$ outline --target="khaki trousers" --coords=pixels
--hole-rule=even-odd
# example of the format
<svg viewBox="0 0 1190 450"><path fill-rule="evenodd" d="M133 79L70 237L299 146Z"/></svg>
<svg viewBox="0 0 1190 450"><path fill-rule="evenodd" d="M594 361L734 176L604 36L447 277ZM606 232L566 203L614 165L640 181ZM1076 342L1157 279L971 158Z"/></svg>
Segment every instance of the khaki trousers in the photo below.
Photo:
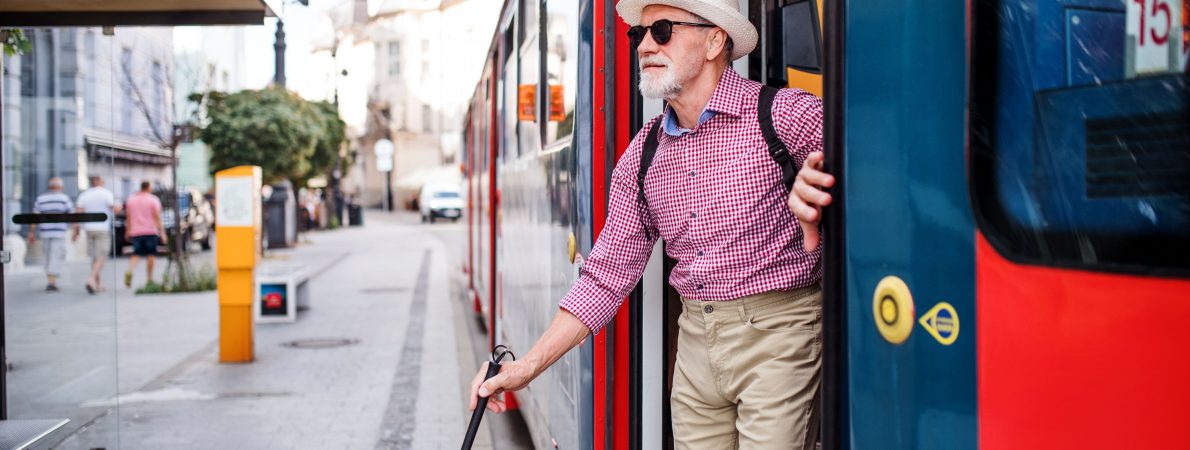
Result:
<svg viewBox="0 0 1190 450"><path fill-rule="evenodd" d="M731 301L705 302L682 299L684 309L679 319L678 346L671 397L672 423L675 449L813 449L818 435L818 397L821 362L821 289L816 286L797 290L768 292Z"/></svg>

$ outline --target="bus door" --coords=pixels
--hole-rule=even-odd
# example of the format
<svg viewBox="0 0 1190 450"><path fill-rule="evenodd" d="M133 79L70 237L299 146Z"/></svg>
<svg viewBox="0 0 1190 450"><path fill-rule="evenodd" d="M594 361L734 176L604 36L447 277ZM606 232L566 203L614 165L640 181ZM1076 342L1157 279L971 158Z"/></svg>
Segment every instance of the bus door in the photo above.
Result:
<svg viewBox="0 0 1190 450"><path fill-rule="evenodd" d="M669 407L669 395L676 352L677 332L677 319L681 312L681 301L678 293L667 281L676 261L666 256L664 242L658 240L638 286L629 299L629 337L632 351L625 359L630 365L630 411L640 419L629 422L628 440L644 449L670 449L673 443ZM749 56L735 61L731 68L742 76L774 86L803 89L821 97L823 93L822 4L821 0L740 0L741 11L753 20L753 24L760 32L760 44ZM630 89L626 96L629 124L624 142L628 142L646 122L662 113L665 104L660 100L643 98L636 89L639 82L635 49L629 49L628 68ZM749 15L749 11L758 11L764 14Z"/></svg>
<svg viewBox="0 0 1190 450"><path fill-rule="evenodd" d="M965 151L966 57L966 9L964 3L946 0L895 2L860 0L847 3L845 12L828 16L826 112L827 170L838 177L833 204L826 209L825 305L826 373L824 391L828 395L824 441L834 448L906 449L911 448L970 449L977 446L974 268L974 225L968 200Z"/></svg>

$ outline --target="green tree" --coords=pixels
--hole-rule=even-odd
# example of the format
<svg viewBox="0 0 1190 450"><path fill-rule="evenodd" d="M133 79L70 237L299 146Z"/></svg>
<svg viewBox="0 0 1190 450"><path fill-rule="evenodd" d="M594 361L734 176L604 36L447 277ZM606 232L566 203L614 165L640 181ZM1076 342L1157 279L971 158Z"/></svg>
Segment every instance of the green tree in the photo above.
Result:
<svg viewBox="0 0 1190 450"><path fill-rule="evenodd" d="M336 164L340 147L345 140L345 126L333 107L325 102L309 102L282 88L270 88L259 90L247 90L231 94L212 92L205 96L207 124L201 131L201 138L211 149L211 170L216 171L241 165L256 165L261 167L266 183L288 178L297 186L303 186L310 178L328 172Z"/></svg>
<svg viewBox="0 0 1190 450"><path fill-rule="evenodd" d="M291 181L297 186L303 186L311 178L326 174L327 170L333 170L340 161L340 150L346 141L345 124L338 115L336 106L331 103L322 101L309 103L308 113L312 122L319 124L314 150L308 159L310 169L306 172L291 176ZM350 167L350 162L345 163Z"/></svg>
<svg viewBox="0 0 1190 450"><path fill-rule="evenodd" d="M0 44L3 48L3 54L10 56L21 54L28 54L31 50L31 42L21 29L0 29Z"/></svg>

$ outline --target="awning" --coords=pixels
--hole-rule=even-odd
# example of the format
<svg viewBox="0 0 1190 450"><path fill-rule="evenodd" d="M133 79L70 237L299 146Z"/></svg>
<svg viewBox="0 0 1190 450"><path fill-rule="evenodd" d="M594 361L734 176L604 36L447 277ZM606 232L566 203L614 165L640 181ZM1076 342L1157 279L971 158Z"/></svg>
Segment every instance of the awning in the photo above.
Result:
<svg viewBox="0 0 1190 450"><path fill-rule="evenodd" d="M92 159L111 159L148 164L163 165L171 164L172 158L169 151L155 146L144 140L130 138L112 133L84 131L85 146Z"/></svg>
<svg viewBox="0 0 1190 450"><path fill-rule="evenodd" d="M52 27L75 26L168 26L191 25L261 25L266 15L273 15L263 0L1 0L0 5L0 27Z"/></svg>

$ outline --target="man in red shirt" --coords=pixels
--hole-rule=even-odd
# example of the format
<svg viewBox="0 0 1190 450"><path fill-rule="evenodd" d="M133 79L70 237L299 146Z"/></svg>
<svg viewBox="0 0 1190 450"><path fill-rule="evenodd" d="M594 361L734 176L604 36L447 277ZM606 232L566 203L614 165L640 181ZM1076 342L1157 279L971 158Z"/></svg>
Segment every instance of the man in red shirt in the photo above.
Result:
<svg viewBox="0 0 1190 450"><path fill-rule="evenodd" d="M162 203L151 191L151 185L147 180L141 183L140 190L126 201L125 239L133 245L133 254L130 258L129 265L124 277L124 285L131 288L132 274L142 256L146 258L146 266L147 282L152 283L154 263L158 245L167 241L161 217Z"/></svg>
<svg viewBox="0 0 1190 450"><path fill-rule="evenodd" d="M821 337L820 245L808 246L787 201L795 173L809 154L822 150L822 100L802 90L766 88L735 73L729 64L756 48L757 31L738 10L737 0L622 0L616 9L631 28L628 34L639 55L642 95L667 100L666 110L639 131L612 173L608 220L551 326L525 356L503 366L500 374L485 382L482 368L472 385L472 398L521 389L565 353L608 323L639 279L657 238L665 239L667 254L678 261L669 280L681 296L684 310L679 320L678 351L670 399L675 448L813 448L816 440ZM493 396L488 409L503 411L506 405Z"/></svg>

